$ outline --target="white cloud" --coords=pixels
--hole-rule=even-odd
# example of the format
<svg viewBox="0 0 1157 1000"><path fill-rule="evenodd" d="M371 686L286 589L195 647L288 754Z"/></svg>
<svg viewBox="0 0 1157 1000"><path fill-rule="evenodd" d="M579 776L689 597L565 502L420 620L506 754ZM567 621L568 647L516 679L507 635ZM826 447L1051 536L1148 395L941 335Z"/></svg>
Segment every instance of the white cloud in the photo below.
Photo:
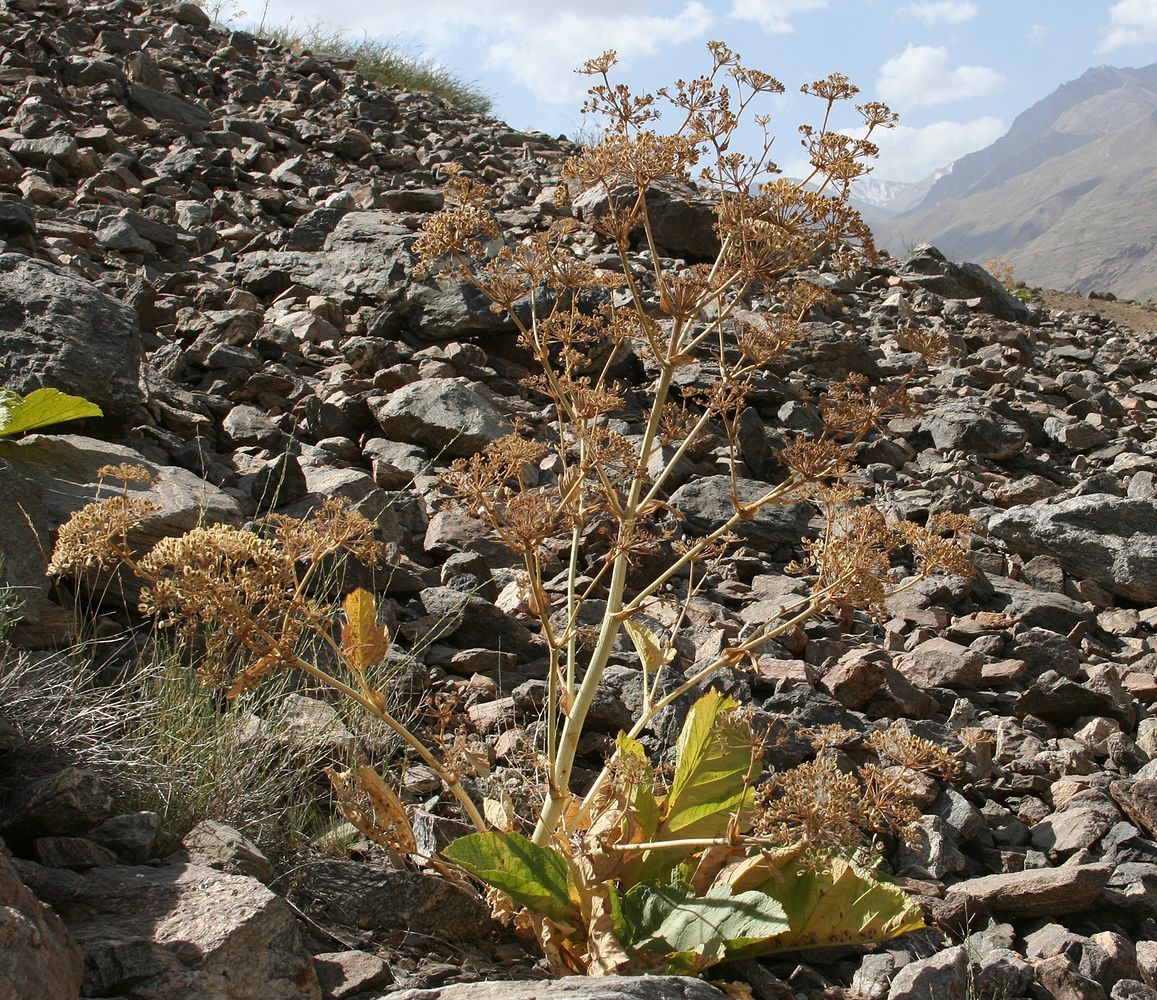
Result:
<svg viewBox="0 0 1157 1000"><path fill-rule="evenodd" d="M1001 119L991 116L983 116L967 122L944 120L922 127L898 126L890 130L879 130L871 136L880 148L880 156L875 165L872 176L894 181L917 181L969 153L986 147L1006 132L1006 126Z"/></svg>
<svg viewBox="0 0 1157 1000"><path fill-rule="evenodd" d="M940 46L909 46L902 53L882 64L876 87L880 98L896 105L902 113L906 107L918 107L982 96L995 92L1007 82L1003 76L989 67L964 65L951 67L947 49Z"/></svg>
<svg viewBox="0 0 1157 1000"><path fill-rule="evenodd" d="M1042 44L1047 41L1050 31L1047 25L1040 23L1033 23L1030 27L1028 33L1029 42L1035 45Z"/></svg>
<svg viewBox="0 0 1157 1000"><path fill-rule="evenodd" d="M1157 0L1119 0L1109 8L1109 24L1103 31L1101 41L1097 47L1097 51L1102 53L1125 47L1151 43L1157 41Z"/></svg>
<svg viewBox="0 0 1157 1000"><path fill-rule="evenodd" d="M829 0L733 0L730 13L731 17L744 20L754 20L766 31L772 33L786 33L794 31L790 19L793 15L827 7Z"/></svg>
<svg viewBox="0 0 1157 1000"><path fill-rule="evenodd" d="M362 0L277 0L279 21L291 18L295 24L325 23L358 26L350 34L390 39L397 38L400 26L422 51L436 57L468 38L488 65L529 88L539 101L571 103L586 91L589 81L572 73L576 66L610 48L616 49L624 65L634 58L654 55L669 46L703 37L715 18L702 0L557 0L546 15L541 0L395 0L387 4L366 5Z"/></svg>
<svg viewBox="0 0 1157 1000"><path fill-rule="evenodd" d="M901 13L910 15L926 25L947 24L962 24L976 17L978 13L977 4L968 0L918 0L902 8Z"/></svg>
<svg viewBox="0 0 1157 1000"><path fill-rule="evenodd" d="M517 25L487 48L487 65L504 70L509 76L528 87L538 99L553 103L572 102L588 88L590 80L573 74L574 68L611 46L626 64L633 58L655 55L665 48L702 37L714 19L700 2L689 2L675 16L633 15L621 12L602 14L571 11L557 12L550 18Z"/></svg>

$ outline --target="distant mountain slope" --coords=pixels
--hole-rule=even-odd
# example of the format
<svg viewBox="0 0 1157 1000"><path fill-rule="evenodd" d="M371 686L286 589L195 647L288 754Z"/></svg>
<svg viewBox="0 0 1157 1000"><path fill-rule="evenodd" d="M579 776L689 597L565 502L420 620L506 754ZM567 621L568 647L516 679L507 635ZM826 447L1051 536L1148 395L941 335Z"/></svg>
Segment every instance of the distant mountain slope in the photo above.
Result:
<svg viewBox="0 0 1157 1000"><path fill-rule="evenodd" d="M876 211L867 214L881 244L897 253L918 242L930 241L950 257L983 263L996 256L1013 262L1018 277L1032 284L1079 292L1098 290L1140 300L1157 296L1157 64L1139 69L1094 68L1018 115L1008 133L986 148L960 159L932 185L922 203L891 218Z"/></svg>

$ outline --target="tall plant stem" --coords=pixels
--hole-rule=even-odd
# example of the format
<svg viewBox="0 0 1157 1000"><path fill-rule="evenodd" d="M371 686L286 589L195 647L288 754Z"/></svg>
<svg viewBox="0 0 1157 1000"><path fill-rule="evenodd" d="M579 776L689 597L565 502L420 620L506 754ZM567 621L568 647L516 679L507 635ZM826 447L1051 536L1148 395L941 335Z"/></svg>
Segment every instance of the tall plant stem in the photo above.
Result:
<svg viewBox="0 0 1157 1000"><path fill-rule="evenodd" d="M561 822L578 746L590 708L602 678L620 626L619 612L622 606L629 566L628 553L643 485L645 481L642 456L648 455L657 436L663 407L670 390L674 368L664 364L656 386L649 418L640 451L640 467L633 478L620 523L619 536L620 549L615 557L604 613L597 640L584 676L566 715L555 759L551 763L551 782L532 838L538 846L546 845Z"/></svg>

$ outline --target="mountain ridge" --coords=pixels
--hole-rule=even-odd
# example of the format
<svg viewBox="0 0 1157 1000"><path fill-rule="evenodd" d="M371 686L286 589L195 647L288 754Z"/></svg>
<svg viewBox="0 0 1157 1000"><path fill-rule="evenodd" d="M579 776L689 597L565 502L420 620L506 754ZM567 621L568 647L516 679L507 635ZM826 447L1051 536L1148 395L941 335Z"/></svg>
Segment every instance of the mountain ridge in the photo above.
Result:
<svg viewBox="0 0 1157 1000"><path fill-rule="evenodd" d="M1157 149L1157 68L1156 64L1138 68L1094 67L1018 115L1007 133L989 146L960 158L931 185L921 203L896 213L888 211L888 204L868 206L867 218L882 243L903 246L927 240L950 256L982 263L996 256L1010 260L1023 281L1067 291L1109 291L1124 297L1145 299L1157 296L1157 264L1148 260L1157 242L1157 186L1151 179L1151 164Z"/></svg>

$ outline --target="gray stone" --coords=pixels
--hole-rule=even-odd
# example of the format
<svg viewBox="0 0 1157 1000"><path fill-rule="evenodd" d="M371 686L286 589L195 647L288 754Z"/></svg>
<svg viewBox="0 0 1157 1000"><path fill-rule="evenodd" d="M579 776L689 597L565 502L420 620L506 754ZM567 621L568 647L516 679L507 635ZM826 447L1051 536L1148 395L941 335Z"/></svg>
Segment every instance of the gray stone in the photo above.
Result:
<svg viewBox="0 0 1157 1000"><path fill-rule="evenodd" d="M1009 916L1053 916L1081 912L1093 902L1109 879L1114 866L1103 864L1092 864L1028 870L978 877L954 884L950 890L950 895L960 896L989 908L992 912Z"/></svg>
<svg viewBox="0 0 1157 1000"><path fill-rule="evenodd" d="M230 873L249 876L263 883L271 882L274 872L272 864L256 845L234 828L212 820L202 820L182 840L182 845L189 854L192 861Z"/></svg>
<svg viewBox="0 0 1157 1000"><path fill-rule="evenodd" d="M285 891L289 900L317 920L385 935L396 930L460 941L478 940L489 936L493 930L489 907L456 885L443 878L406 871L392 871L377 866L342 860L316 860L295 869Z"/></svg>
<svg viewBox="0 0 1157 1000"><path fill-rule="evenodd" d="M200 525L214 523L241 524L242 511L233 497L181 467L156 465L131 448L77 435L32 435L17 441L0 441L0 460L9 464L39 499L39 512L46 528L54 532L73 514L94 500L105 498L122 486L118 481L99 488L99 467L124 463L143 466L155 477L151 484L129 483L128 494L156 503L158 510L140 519L128 534L128 543L141 553L164 537L180 535ZM131 601L139 591L139 581L126 579L125 593ZM43 553L42 575L47 565L47 552Z"/></svg>
<svg viewBox="0 0 1157 1000"><path fill-rule="evenodd" d="M113 852L89 839L82 837L40 837L35 842L36 855L42 864L56 868L66 868L76 871L116 864L118 860Z"/></svg>
<svg viewBox="0 0 1157 1000"><path fill-rule="evenodd" d="M977 996L983 998L1019 997L1026 995L1035 978L1035 973L1032 966L1014 951L1007 949L995 949L981 957L975 971L975 988Z"/></svg>
<svg viewBox="0 0 1157 1000"><path fill-rule="evenodd" d="M901 263L897 270L907 283L917 285L947 299L977 300L978 308L998 318L1024 323L1031 322L1032 314L1027 305L1008 292L997 278L980 266L972 262L956 263L947 260L939 250L928 244L920 244L913 249L907 260Z"/></svg>
<svg viewBox="0 0 1157 1000"><path fill-rule="evenodd" d="M129 106L141 114L162 121L187 133L206 130L212 124L212 118L207 110L180 97L152 87L134 83L128 86L127 95Z"/></svg>
<svg viewBox="0 0 1157 1000"><path fill-rule="evenodd" d="M923 420L923 427L931 435L936 448L943 450L960 450L980 458L999 460L1010 459L1021 452L1028 437L1023 428L995 411L991 401L980 399L950 400L928 411Z"/></svg>
<svg viewBox="0 0 1157 1000"><path fill-rule="evenodd" d="M646 975L642 976L605 976L593 977L571 976L551 981L497 982L463 983L439 988L405 990L390 994L391 1000L726 1000L727 994L702 980L682 977Z"/></svg>
<svg viewBox="0 0 1157 1000"><path fill-rule="evenodd" d="M970 962L964 948L957 946L940 952L927 958L911 962L899 970L892 982L888 995L888 1000L965 1000L968 995Z"/></svg>
<svg viewBox="0 0 1157 1000"><path fill-rule="evenodd" d="M81 396L100 406L107 418L116 423L126 423L134 414L142 398L138 382L139 333L135 311L73 273L51 263L12 253L0 253L0 354L5 364L0 370L0 386L24 394L42 386Z"/></svg>
<svg viewBox="0 0 1157 1000"><path fill-rule="evenodd" d="M791 558L803 538L809 534L810 511L805 503L767 505L756 516L738 522L734 529L737 534L757 545L766 558L777 561L782 555ZM705 534L714 530L736 514L731 497L731 477L720 475L699 478L681 487L672 494L670 503L685 516L687 529L696 534ZM772 488L769 484L749 479L738 479L737 486L740 502L749 503L759 499Z"/></svg>
<svg viewBox="0 0 1157 1000"><path fill-rule="evenodd" d="M98 775L90 769L71 767L25 786L0 821L0 829L7 835L23 837L83 834L107 818L111 809L111 799Z"/></svg>
<svg viewBox="0 0 1157 1000"><path fill-rule="evenodd" d="M345 951L319 954L314 956L314 966L325 1000L341 1000L393 982L389 964L376 955L361 951Z"/></svg>
<svg viewBox="0 0 1157 1000"><path fill-rule="evenodd" d="M414 383L397 390L370 407L384 434L393 439L422 445L434 453L440 453L447 458L469 456L509 432L511 428L503 414L464 380L436 378Z"/></svg>
<svg viewBox="0 0 1157 1000"><path fill-rule="evenodd" d="M944 638L931 638L894 660L895 667L912 683L919 689L944 687L953 688L974 688L980 685L983 655Z"/></svg>
<svg viewBox="0 0 1157 1000"><path fill-rule="evenodd" d="M1075 803L1065 809L1047 816L1032 829L1031 842L1039 850L1050 855L1064 855L1092 847L1120 820L1120 814L1108 803L1096 803L1084 806Z"/></svg>
<svg viewBox="0 0 1157 1000"><path fill-rule="evenodd" d="M1157 838L1157 780L1151 779L1136 780L1127 778L1113 782L1108 790L1129 818L1146 832L1150 838Z"/></svg>
<svg viewBox="0 0 1157 1000"><path fill-rule="evenodd" d="M111 817L89 831L88 838L115 852L127 864L141 864L153 858L159 826L159 817L154 811L140 811Z"/></svg>
<svg viewBox="0 0 1157 1000"><path fill-rule="evenodd" d="M0 849L0 995L9 1000L75 1000L80 993L84 961L81 950L58 916L40 902L29 888L23 884L5 853Z"/></svg>
<svg viewBox="0 0 1157 1000"><path fill-rule="evenodd" d="M294 913L284 901L255 880L196 865L172 865L161 868L116 866L94 869L84 875L63 879L49 870L22 863L21 872L60 915L85 952L84 995L95 996L131 995L136 1000L218 1000L261 996L262 1000L320 1000L321 992Z"/></svg>
<svg viewBox="0 0 1157 1000"><path fill-rule="evenodd" d="M1026 555L1048 554L1057 558L1070 576L1091 579L1111 593L1145 604L1157 603L1157 501L1148 499L1118 497L1099 493L1076 497L1055 504L1013 507L991 518L988 527L990 535L1005 542L1013 551Z"/></svg>

